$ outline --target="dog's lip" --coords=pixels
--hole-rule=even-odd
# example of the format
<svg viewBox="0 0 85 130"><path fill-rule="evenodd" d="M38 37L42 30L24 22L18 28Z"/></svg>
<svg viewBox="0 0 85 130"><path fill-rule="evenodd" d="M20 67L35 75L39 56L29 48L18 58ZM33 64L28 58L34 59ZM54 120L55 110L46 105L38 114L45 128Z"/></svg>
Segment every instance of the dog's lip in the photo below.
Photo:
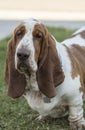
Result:
<svg viewBox="0 0 85 130"><path fill-rule="evenodd" d="M19 62L17 66L17 68L21 71L27 70L28 67L27 64L26 64L23 62Z"/></svg>
<svg viewBox="0 0 85 130"><path fill-rule="evenodd" d="M21 73L25 73L30 76L32 71L29 65L23 62L19 62L17 65L17 70Z"/></svg>
<svg viewBox="0 0 85 130"><path fill-rule="evenodd" d="M20 63L19 66L20 70L23 70L21 71L26 70L28 69L26 68L28 68L26 64L22 63Z"/></svg>

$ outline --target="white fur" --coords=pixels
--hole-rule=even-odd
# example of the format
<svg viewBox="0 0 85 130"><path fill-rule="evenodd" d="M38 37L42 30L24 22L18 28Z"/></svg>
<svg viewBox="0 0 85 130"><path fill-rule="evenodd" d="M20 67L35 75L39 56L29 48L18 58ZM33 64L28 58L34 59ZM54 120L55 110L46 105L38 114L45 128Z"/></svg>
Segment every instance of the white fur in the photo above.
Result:
<svg viewBox="0 0 85 130"><path fill-rule="evenodd" d="M80 34L77 33L82 33L80 32L85 31L85 27L83 27L81 28L74 33L72 34L75 35L75 36L67 39L62 42L62 44L64 44L69 47L73 44L77 44L81 46L85 46L85 39L82 38Z"/></svg>
<svg viewBox="0 0 85 130"><path fill-rule="evenodd" d="M74 37L67 39L62 42L62 44L64 44L69 47L73 44L77 44L81 46L85 46L85 39L82 38L81 35L77 34L79 35L77 35Z"/></svg>
<svg viewBox="0 0 85 130"><path fill-rule="evenodd" d="M33 44L33 39L32 34L34 27L34 25L38 23L39 25L40 23L41 22L34 19L28 19L30 20L26 20L23 22L26 28L26 30L27 32L19 43L16 49L15 58L15 67L17 70L17 64L18 60L17 55L18 50L22 48L23 47L27 49L29 52L30 50L30 54L29 61L30 66L35 73L37 69L37 65L34 58L35 50Z"/></svg>
<svg viewBox="0 0 85 130"><path fill-rule="evenodd" d="M35 56L33 55L35 55L35 51L33 43L33 39L32 34L34 27L34 26L36 23L40 23L41 22L31 19L27 21L24 21L24 26L25 24L26 30L27 32L19 43L16 49L15 58L15 67L17 70L17 65L18 61L17 54L18 50L24 48L22 47L26 48L26 50L30 51L30 55L28 59L29 65L33 72L32 73L30 77L30 78L26 75L25 74L27 81L28 85L26 86L28 90L29 88L36 91L39 91L38 85L36 81L36 74L37 68L37 64L35 60Z"/></svg>
<svg viewBox="0 0 85 130"><path fill-rule="evenodd" d="M38 86L36 80L36 76L34 72L34 80L32 79L33 77L30 79L27 77L26 77L28 81L28 85L27 87L33 86L36 89L31 89L29 92L28 90L24 96L28 102L31 108L39 112L41 116L40 117L49 115L52 117L57 117L58 115L57 110L58 110L60 106L69 106L69 121L72 122L72 121L74 122L78 120L78 124L82 125L81 124L83 121L84 123L83 115L83 111L82 107L83 103L82 98L82 92L79 91L79 89L81 86L80 80L80 76L78 75L73 79L71 76L72 68L70 59L68 55L68 53L66 49L63 45L64 44L69 47L73 44L78 44L82 46L83 44L85 47L85 39L81 38L80 35L78 35L74 37L66 40L61 43L63 44L58 44L60 43L56 42L56 48L58 52L61 64L65 77L64 82L58 86L56 86L56 91L57 95L53 98L51 98L49 103L45 102L44 99L46 96L39 92ZM24 37L20 42L17 48L17 50L23 46L27 46L27 49L31 51L30 61L30 65L35 71L35 73L37 69L37 65L34 59L34 54L35 50L34 49L32 37L32 33L34 26L37 22L38 21L28 21L25 23L26 29L27 27L27 32ZM16 57L15 60L16 62ZM82 116L82 121L81 119ZM40 23L39 21L38 23ZM64 112L63 114L65 114ZM62 113L62 110L61 111Z"/></svg>
<svg viewBox="0 0 85 130"><path fill-rule="evenodd" d="M15 62L16 66L14 67L17 67L17 64L18 60L16 60L17 59L16 56L17 58L17 53L19 49L24 48L22 47L26 48L26 50L30 51L29 63L31 68L32 68L32 70L36 71L37 69L37 65L34 58L35 50L33 45L33 41L32 38L33 40L32 34L33 28L32 30L28 30L30 29L28 28L27 32L23 38L20 42L17 47L15 56Z"/></svg>

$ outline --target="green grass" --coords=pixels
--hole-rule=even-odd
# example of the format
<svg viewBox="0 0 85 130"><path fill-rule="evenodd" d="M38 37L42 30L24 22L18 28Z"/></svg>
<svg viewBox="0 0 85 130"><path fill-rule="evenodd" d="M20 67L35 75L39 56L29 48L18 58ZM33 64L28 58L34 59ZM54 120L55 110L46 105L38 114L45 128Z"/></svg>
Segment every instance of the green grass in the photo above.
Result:
<svg viewBox="0 0 85 130"><path fill-rule="evenodd" d="M68 130L70 129L69 126L68 122L67 117L59 119L55 119L49 120L45 123L37 121L35 119L38 115L38 113L32 110L29 106L24 98L22 97L18 99L14 100L9 97L8 98L7 91L8 86L4 81L4 71L5 61L6 53L7 43L9 39L10 38L3 39L5 40L0 41L0 130ZM67 29L63 28L48 28L51 33L55 36L57 40L61 42L62 41L70 36L74 31L72 30Z"/></svg>

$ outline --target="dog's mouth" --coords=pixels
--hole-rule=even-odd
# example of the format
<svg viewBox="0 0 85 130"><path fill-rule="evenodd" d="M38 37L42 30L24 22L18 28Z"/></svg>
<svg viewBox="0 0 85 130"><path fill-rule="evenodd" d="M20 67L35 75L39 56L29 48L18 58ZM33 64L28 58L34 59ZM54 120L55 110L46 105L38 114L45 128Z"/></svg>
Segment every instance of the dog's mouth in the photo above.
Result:
<svg viewBox="0 0 85 130"><path fill-rule="evenodd" d="M28 68L26 64L22 62L20 64L19 62L18 68L21 72L26 71Z"/></svg>
<svg viewBox="0 0 85 130"><path fill-rule="evenodd" d="M27 64L23 62L19 62L21 63L18 63L17 68L20 73L24 73L28 75L30 75L32 70L31 71L31 67Z"/></svg>

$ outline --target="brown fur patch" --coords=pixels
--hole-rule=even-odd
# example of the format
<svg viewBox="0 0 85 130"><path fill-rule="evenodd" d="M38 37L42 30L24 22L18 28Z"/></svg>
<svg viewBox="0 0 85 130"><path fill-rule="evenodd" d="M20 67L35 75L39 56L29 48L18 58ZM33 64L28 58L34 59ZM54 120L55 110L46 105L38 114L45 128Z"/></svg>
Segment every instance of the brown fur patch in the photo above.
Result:
<svg viewBox="0 0 85 130"><path fill-rule="evenodd" d="M26 30L25 26L22 24L20 24L14 31L13 36L15 41L16 47L20 41L24 36L27 31Z"/></svg>
<svg viewBox="0 0 85 130"><path fill-rule="evenodd" d="M84 90L85 93L85 47L82 46L82 47L78 45L74 44L70 47L72 48L67 48L69 47L65 46L68 52L69 56L71 60L72 68L72 76L73 80L77 75L80 75L80 79L82 90Z"/></svg>
<svg viewBox="0 0 85 130"><path fill-rule="evenodd" d="M5 79L8 84L9 88L8 89L8 95L13 98L16 98L22 96L23 92L24 94L26 84L26 80L24 75L19 73L15 68L15 53L17 45L19 41L22 37L20 36L21 37L17 37L20 39L16 39L16 35L18 30L22 28L21 24L19 27L15 29L14 34L10 41L9 42L7 49L6 63L5 72Z"/></svg>
<svg viewBox="0 0 85 130"><path fill-rule="evenodd" d="M62 70L58 56L58 54L56 48L56 44L54 40L44 25L40 24L42 25L38 25L36 26L38 30L40 30L42 33L43 37L40 47L40 53L38 61L38 65L39 69L38 67L37 78L39 87L42 93L43 93L48 97L50 98L55 96L56 94L56 92L55 87L56 87L61 83L63 82L64 78L64 74Z"/></svg>
<svg viewBox="0 0 85 130"><path fill-rule="evenodd" d="M32 34L33 36L33 42L35 50L35 61L38 62L39 57L40 53L40 49L42 41L43 36L42 35L42 31L39 26L38 24L34 26L34 29Z"/></svg>

